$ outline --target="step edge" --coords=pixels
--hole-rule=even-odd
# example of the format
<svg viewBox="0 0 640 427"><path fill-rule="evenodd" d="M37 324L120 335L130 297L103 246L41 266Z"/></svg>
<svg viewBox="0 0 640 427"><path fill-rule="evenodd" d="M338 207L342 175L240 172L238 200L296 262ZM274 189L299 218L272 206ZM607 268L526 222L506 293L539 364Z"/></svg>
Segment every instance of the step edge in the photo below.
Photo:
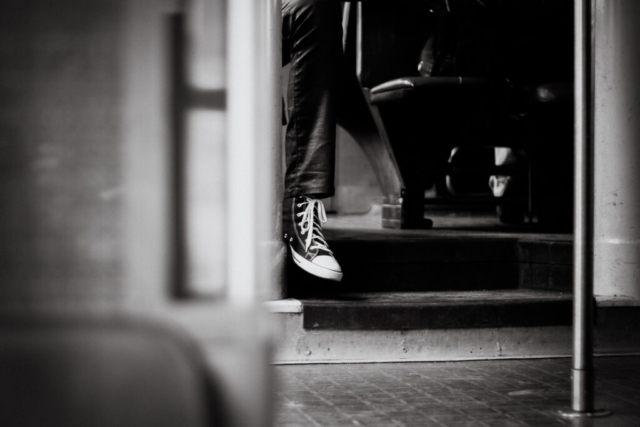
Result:
<svg viewBox="0 0 640 427"><path fill-rule="evenodd" d="M325 364L368 364L391 363L424 363L431 362L435 363L452 362L484 361L503 360L519 360L542 359L549 359L572 358L572 353L563 353L561 354L547 354L539 355L507 356L464 357L438 357L416 358L385 358L377 359L373 358L367 359L329 359L307 360L273 360L270 365L302 365ZM596 352L593 357L633 357L640 356L640 352L626 352L600 353Z"/></svg>
<svg viewBox="0 0 640 427"><path fill-rule="evenodd" d="M598 307L640 307L640 300L632 297L626 296L595 295L596 303Z"/></svg>
<svg viewBox="0 0 640 427"><path fill-rule="evenodd" d="M286 298L286 299L266 301L262 303L263 308L270 313L303 313L303 306L301 301L297 299L293 298Z"/></svg>

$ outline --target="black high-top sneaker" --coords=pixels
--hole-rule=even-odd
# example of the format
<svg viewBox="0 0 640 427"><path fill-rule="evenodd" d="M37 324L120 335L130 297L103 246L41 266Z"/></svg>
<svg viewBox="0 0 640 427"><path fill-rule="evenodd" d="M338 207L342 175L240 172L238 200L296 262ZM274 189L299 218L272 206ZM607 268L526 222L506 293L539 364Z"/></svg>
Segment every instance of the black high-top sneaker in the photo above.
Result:
<svg viewBox="0 0 640 427"><path fill-rule="evenodd" d="M298 196L285 200L283 211L284 220L283 224L284 238L290 248L294 263L312 275L329 280L340 281L343 275L341 268L323 237L321 225L327 221L325 209L321 200L305 196Z"/></svg>

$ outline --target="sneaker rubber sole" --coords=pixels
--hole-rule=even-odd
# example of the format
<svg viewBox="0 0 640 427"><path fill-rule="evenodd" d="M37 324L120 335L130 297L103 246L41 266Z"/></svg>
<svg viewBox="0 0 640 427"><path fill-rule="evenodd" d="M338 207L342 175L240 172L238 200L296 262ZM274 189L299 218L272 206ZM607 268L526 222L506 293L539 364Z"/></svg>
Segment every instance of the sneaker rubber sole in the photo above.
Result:
<svg viewBox="0 0 640 427"><path fill-rule="evenodd" d="M294 261L300 268L313 275L325 279L335 281L341 281L343 274L342 272L333 270L323 267L317 265L307 260L303 257L296 253L290 245L291 253Z"/></svg>

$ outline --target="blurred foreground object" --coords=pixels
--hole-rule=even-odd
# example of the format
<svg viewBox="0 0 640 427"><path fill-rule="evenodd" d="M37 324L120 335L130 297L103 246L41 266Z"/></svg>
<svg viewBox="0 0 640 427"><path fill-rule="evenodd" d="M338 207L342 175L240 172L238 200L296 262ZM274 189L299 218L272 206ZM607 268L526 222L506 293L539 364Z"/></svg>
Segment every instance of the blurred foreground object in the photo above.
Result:
<svg viewBox="0 0 640 427"><path fill-rule="evenodd" d="M185 427L219 425L222 409L222 401L204 358L196 344L177 332L149 322L112 316L98 319L94 316L4 316L0 330L0 424L4 426L79 426L155 426L180 426Z"/></svg>
<svg viewBox="0 0 640 427"><path fill-rule="evenodd" d="M250 427L270 424L269 331L257 308L257 289L238 293L228 276L227 209L226 4L219 0L31 0L7 0L0 3L0 93L4 94L0 109L0 345L2 401L0 423L3 427L39 425L73 426L116 425L156 426L211 425L211 413L222 425ZM221 394L212 400L208 394L208 384ZM229 295L235 292L242 304L231 304Z"/></svg>

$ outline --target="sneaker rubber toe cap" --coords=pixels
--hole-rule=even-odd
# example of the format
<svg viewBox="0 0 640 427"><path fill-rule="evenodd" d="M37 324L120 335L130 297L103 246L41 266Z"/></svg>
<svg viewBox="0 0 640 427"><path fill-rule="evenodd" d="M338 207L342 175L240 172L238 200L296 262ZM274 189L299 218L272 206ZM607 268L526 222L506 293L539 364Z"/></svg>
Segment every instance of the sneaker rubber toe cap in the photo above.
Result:
<svg viewBox="0 0 640 427"><path fill-rule="evenodd" d="M313 263L321 267L334 271L338 272L342 272L341 268L337 261L331 256L326 255L322 255L314 258Z"/></svg>

